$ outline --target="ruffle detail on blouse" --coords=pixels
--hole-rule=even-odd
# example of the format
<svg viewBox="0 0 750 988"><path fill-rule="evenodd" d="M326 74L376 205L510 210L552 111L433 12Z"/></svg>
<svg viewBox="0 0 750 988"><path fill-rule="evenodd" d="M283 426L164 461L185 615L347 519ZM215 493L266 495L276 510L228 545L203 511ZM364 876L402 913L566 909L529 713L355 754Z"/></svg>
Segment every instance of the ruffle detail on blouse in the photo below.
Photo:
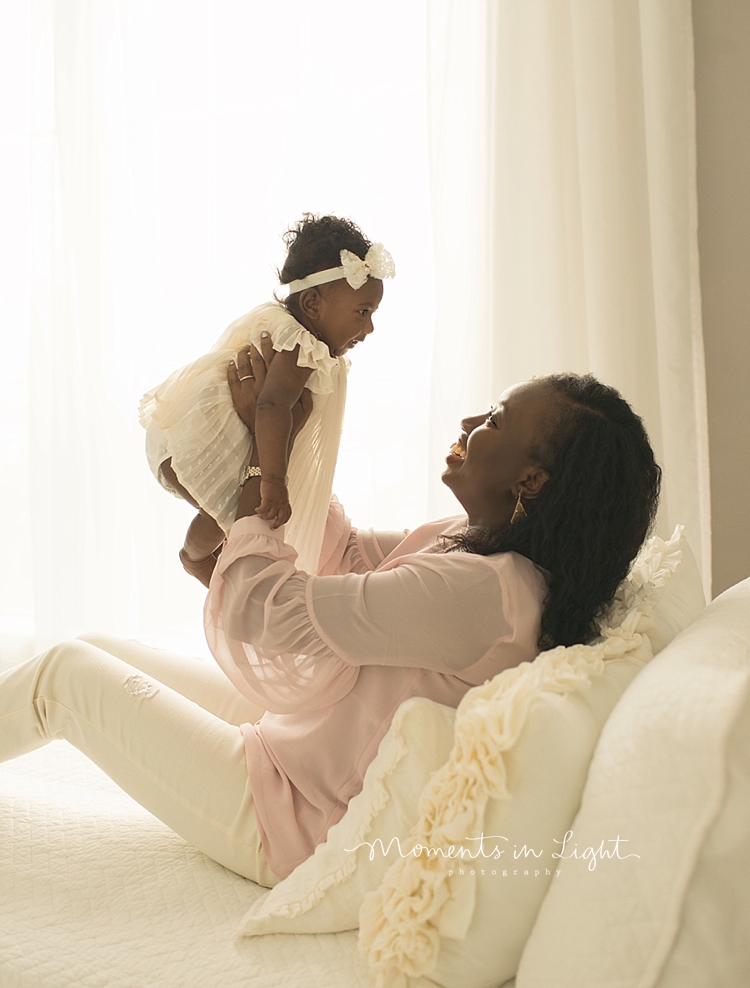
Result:
<svg viewBox="0 0 750 988"><path fill-rule="evenodd" d="M604 670L605 661L641 651L644 664L652 656L648 639L619 628L607 631L592 645L561 646L539 655L532 663L522 663L467 693L457 708L454 745L447 763L437 772L420 797L420 818L410 837L407 850L419 845L432 848L456 845L466 833L480 833L488 799L509 799L504 753L514 749L533 705L543 691L562 695L586 690ZM473 909L456 909L450 880L439 854L405 856L390 868L377 891L368 894L360 910L359 949L376 978L377 988L406 988L409 979L429 975L437 965L441 936L459 940L466 935Z"/></svg>
<svg viewBox="0 0 750 988"><path fill-rule="evenodd" d="M223 573L234 561L247 555L261 555L273 560L284 560L294 564L297 557L296 550L283 540L284 531L283 527L272 534L256 530L262 525L267 527L269 523L256 516L248 516L234 523L227 541L217 563L217 571Z"/></svg>

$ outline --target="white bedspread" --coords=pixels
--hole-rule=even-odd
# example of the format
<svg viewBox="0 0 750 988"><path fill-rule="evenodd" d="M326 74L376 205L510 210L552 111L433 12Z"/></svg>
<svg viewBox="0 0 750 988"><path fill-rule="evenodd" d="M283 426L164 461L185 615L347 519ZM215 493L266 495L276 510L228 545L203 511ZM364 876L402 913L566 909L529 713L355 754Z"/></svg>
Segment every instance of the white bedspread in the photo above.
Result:
<svg viewBox="0 0 750 988"><path fill-rule="evenodd" d="M300 936L280 935L234 940L234 933L243 915L262 889L205 858L134 802L75 749L62 740L0 767L0 986L6 988L257 988L372 988L374 982L357 952L356 932Z"/></svg>

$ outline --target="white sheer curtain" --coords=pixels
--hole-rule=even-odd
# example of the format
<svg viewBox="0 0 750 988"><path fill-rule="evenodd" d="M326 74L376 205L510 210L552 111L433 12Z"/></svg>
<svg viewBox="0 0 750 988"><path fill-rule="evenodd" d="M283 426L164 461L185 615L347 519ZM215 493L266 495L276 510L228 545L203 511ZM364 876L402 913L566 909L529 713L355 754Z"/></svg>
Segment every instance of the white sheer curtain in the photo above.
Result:
<svg viewBox="0 0 750 988"><path fill-rule="evenodd" d="M0 122L3 157L2 203L7 207L2 269L2 435L0 505L5 523L0 614L0 643L7 663L49 640L95 628L201 650L202 588L182 573L176 556L191 510L163 493L147 470L137 412L140 395L177 367L206 351L232 319L270 297L284 249L279 234L305 210L351 215L371 238L383 241L397 260L398 277L389 283L373 336L355 356L337 489L351 514L365 524L414 526L426 512L426 430L433 296L425 114L424 3L386 0L377 9L340 0L276 4L235 0L8 0L0 11L0 69L4 77Z"/></svg>
<svg viewBox="0 0 750 988"><path fill-rule="evenodd" d="M644 417L666 477L660 521L662 531L683 522L710 589L710 517L705 387L698 276L692 30L690 0L476 0L430 0L428 7L431 142L436 240L436 336L432 388L441 412L433 448L445 447L458 414L473 403L481 409L512 382L555 371L591 372L620 389ZM442 509L444 495L436 490L433 505Z"/></svg>
<svg viewBox="0 0 750 988"><path fill-rule="evenodd" d="M4 549L0 581L0 659L11 662L48 640L96 628L201 650L201 588L183 574L175 557L190 511L157 488L146 467L136 413L139 396L174 368L205 351L231 319L269 296L282 253L278 234L305 209L350 214L397 258L398 278L388 287L376 334L355 357L336 489L357 522L406 527L456 507L439 483L440 465L462 415L485 407L508 383L554 370L592 371L620 388L644 416L666 472L662 526L683 522L709 579L708 469L697 265L690 0L383 0L376 9L346 0L290 0L283 4L237 0L9 0L0 6L3 251L0 267L0 401L2 409L0 488Z"/></svg>

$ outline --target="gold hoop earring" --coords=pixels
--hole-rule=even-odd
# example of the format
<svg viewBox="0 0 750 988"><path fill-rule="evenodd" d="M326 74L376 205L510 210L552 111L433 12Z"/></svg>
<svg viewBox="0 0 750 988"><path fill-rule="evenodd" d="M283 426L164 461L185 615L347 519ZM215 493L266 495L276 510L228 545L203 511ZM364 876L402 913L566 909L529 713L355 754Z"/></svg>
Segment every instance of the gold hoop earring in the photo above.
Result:
<svg viewBox="0 0 750 988"><path fill-rule="evenodd" d="M519 491L516 504L509 524L513 525L516 524L527 517L527 513L523 505L522 500L521 492Z"/></svg>

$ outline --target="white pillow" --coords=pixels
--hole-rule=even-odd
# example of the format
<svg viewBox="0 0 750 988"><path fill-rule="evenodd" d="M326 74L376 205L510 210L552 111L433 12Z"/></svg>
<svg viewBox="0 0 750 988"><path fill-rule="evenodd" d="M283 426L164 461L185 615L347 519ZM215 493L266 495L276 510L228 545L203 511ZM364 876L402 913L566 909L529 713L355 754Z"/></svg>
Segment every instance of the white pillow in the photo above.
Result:
<svg viewBox="0 0 750 988"><path fill-rule="evenodd" d="M406 839L419 818L417 799L434 772L446 762L452 747L455 711L420 698L403 703L365 776L363 789L314 855L254 905L244 919L239 933L248 935L275 932L334 932L358 927L359 910L366 893L376 889L400 851L394 843L387 858L380 851L398 837L406 854ZM547 671L543 676L541 659L503 674L518 696L511 721L519 735L529 708L534 707L532 728L522 740L520 754L508 763L508 779L515 798L508 822L518 829L519 846L542 838L571 820L577 808L588 762L602 725L613 705L650 652L644 642L639 656L601 661L601 648L593 660L590 645L575 660L572 672L570 650L560 649L546 655ZM632 586L625 587L611 615L636 633L645 620L657 620L685 547L678 530L669 542L652 538L634 566ZM508 934L501 942L517 960L550 876L543 875L528 889L516 882L509 899L524 904L508 918ZM454 887L466 894L465 921L483 941L486 920L493 926L491 939L497 939L492 916L492 895L486 900L482 885L475 894L476 876L455 876ZM507 802L489 807L485 834L502 833L496 813L506 814ZM456 963L464 976L463 958L447 942L440 962L447 968ZM625 643L609 642L609 651L638 646L636 637ZM679 602L684 596L694 609L694 581L686 580L691 593L674 595ZM484 958L481 943L475 953ZM501 896L508 900L507 883ZM550 679L550 661L556 670Z"/></svg>
<svg viewBox="0 0 750 988"><path fill-rule="evenodd" d="M398 985L402 976L427 976L446 988L485 988L512 977L557 864L554 857L579 805L589 762L603 725L620 696L651 655L650 641L638 635L612 635L597 644L550 650L470 691L459 705L455 725L455 744L450 758L423 792L414 843L450 854L450 849L476 849L481 834L484 855L499 851L500 858L452 859L439 853L408 856L392 865L378 890L367 896L360 913L360 948L383 986Z"/></svg>
<svg viewBox="0 0 750 988"><path fill-rule="evenodd" d="M574 861L551 886L525 950L518 973L517 988L731 988L750 983L750 950L745 936L750 924L750 626L750 579L717 598L635 681L607 722L592 762L580 810L572 827L580 847L620 833L636 858L603 862L591 873Z"/></svg>
<svg viewBox="0 0 750 988"><path fill-rule="evenodd" d="M704 841L684 899L680 928L664 969L657 983L658 988L703 988L707 983L714 988L730 988L750 984L750 942L746 934L750 928L750 904L747 879L750 874L750 690L747 690L743 707L730 733L726 746L727 785L722 806Z"/></svg>
<svg viewBox="0 0 750 988"><path fill-rule="evenodd" d="M395 842L385 854L394 836L404 841L416 822L418 797L434 772L446 762L453 744L453 728L456 710L422 698L411 698L400 706L374 760L368 767L361 792L351 800L346 814L329 832L327 841L316 848L315 853L261 899L256 902L243 919L239 934L250 935L281 932L337 932L358 927L359 909L366 893L376 888L399 852Z"/></svg>
<svg viewBox="0 0 750 988"><path fill-rule="evenodd" d="M683 533L683 526L678 525L667 542L656 536L649 538L634 561L629 575L617 592L602 621L604 627L622 627L629 631L649 634L654 655L658 654L672 639L692 622L706 605L701 576L694 555Z"/></svg>

